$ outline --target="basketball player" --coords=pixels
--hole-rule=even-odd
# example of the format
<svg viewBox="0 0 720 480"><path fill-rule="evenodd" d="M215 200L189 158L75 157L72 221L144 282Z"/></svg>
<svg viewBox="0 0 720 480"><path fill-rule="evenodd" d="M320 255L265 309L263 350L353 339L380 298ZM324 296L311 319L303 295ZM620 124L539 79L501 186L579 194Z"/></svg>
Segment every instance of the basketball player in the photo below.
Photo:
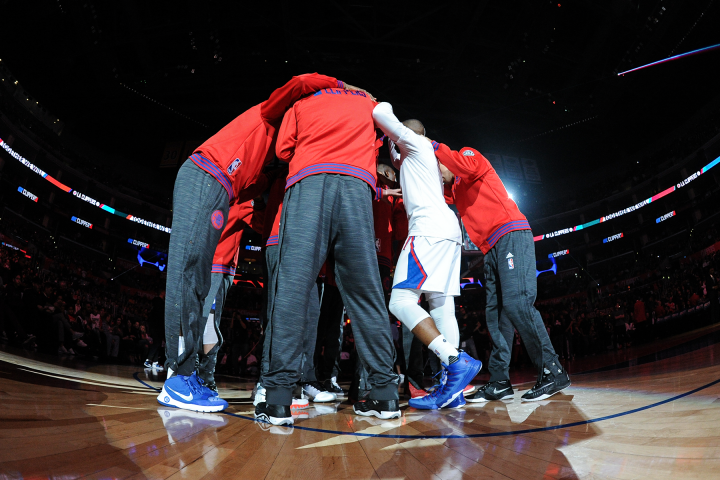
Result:
<svg viewBox="0 0 720 480"><path fill-rule="evenodd" d="M174 214L170 239L167 278L165 320L168 377L158 398L160 404L206 412L219 411L227 407L227 403L206 387L196 374L195 365L205 325L202 315L202 307L211 285L212 258L225 225L231 203L244 202L250 199L244 192L251 185L256 182L261 170L273 157L272 147L277 136L277 130L285 112L296 101L306 95L324 88L334 87L341 91L358 90L334 78L316 74L295 76L290 82L273 92L269 99L243 113L200 146L182 166L176 180L173 198Z"/></svg>
<svg viewBox="0 0 720 480"><path fill-rule="evenodd" d="M540 313L534 307L537 290L535 254L533 236L526 218L508 194L502 182L488 160L475 149L465 147L458 153L445 145L432 142L446 182L446 197L455 203L470 238L484 253L484 269L486 281L486 320L493 344L489 362L490 382L466 399L470 402L483 402L513 398L514 393L509 378L509 367L514 329L518 331L538 372L538 378L534 387L522 396L522 401L540 401L570 386L569 376L560 364L543 323Z"/></svg>
<svg viewBox="0 0 720 480"><path fill-rule="evenodd" d="M400 169L400 182L409 224L409 233L396 267L389 309L415 336L441 359L448 380L432 393L420 398L410 398L409 406L420 409L456 408L464 405L463 390L481 369L481 362L458 350L459 342L459 330L455 314L454 297L460 294L459 278L460 274L461 234L457 218L445 203L441 173L429 139L425 135L425 127L417 120L408 120L402 123L394 116L390 103L380 103L373 111L373 118L390 140L391 157L395 166ZM430 305L430 314L417 305L423 292ZM394 144L399 147L400 153L394 151Z"/></svg>
<svg viewBox="0 0 720 480"><path fill-rule="evenodd" d="M238 260L239 250L244 228L247 226L262 233L263 223L263 215L256 211L255 204L257 198L241 203L237 203L230 207L227 225L223 231L214 255L211 274L211 286L203 305L203 316L206 320L202 341L203 348L199 355L198 375L205 386L217 394L217 389L214 377L215 368L217 361L217 353L222 346L223 340L220 330L220 323L226 296L234 278ZM275 170L259 176L258 181L246 190L245 195L258 197L281 171Z"/></svg>
<svg viewBox="0 0 720 480"><path fill-rule="evenodd" d="M272 343L272 334L273 328L271 318L275 298L279 253L278 240L286 176L277 180L271 187L266 214L266 221L272 225L266 242L267 288L267 323L265 327L261 364L261 374L255 389L253 405L257 406L261 403L266 402L266 391L263 380L269 369L270 347ZM306 321L308 325L302 344L300 379L303 394L315 403L322 403L336 401L337 395L328 391L317 381L314 361L317 327L320 315L320 301L316 283L310 293L306 315ZM291 406L293 410L307 405L307 401L300 398L293 398ZM269 422L274 424L274 419L266 418Z"/></svg>
<svg viewBox="0 0 720 480"><path fill-rule="evenodd" d="M270 367L264 378L267 400L256 407L255 415L276 424L293 424L290 409L293 388L300 376L298 367L302 353L302 340L308 327L306 317L296 312L306 312L309 297L319 272L330 252L334 257L336 279L343 301L351 318L358 352L368 370L372 387L370 398L353 404L357 414L387 419L400 417L397 387L398 376L393 372L394 352L376 260L373 236L372 200L376 184L375 128L371 117L375 101L362 92L351 92L336 88L327 88L296 103L283 119L276 148L277 157L289 163L290 169L279 228L279 259L273 312L271 316L272 336L269 359Z"/></svg>

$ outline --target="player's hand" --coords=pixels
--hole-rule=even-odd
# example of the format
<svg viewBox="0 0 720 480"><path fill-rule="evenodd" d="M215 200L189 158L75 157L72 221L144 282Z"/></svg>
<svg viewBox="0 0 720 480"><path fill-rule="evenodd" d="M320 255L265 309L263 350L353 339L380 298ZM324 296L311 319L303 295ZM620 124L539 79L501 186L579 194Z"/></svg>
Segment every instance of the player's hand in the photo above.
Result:
<svg viewBox="0 0 720 480"><path fill-rule="evenodd" d="M359 91L363 92L372 100L376 102L377 102L376 98L369 92L367 90L360 88L354 86L349 84L345 83L345 89L348 90Z"/></svg>
<svg viewBox="0 0 720 480"><path fill-rule="evenodd" d="M383 189L382 192L383 197L393 196L397 197L401 197L402 196L402 192L401 188L397 188L399 189Z"/></svg>

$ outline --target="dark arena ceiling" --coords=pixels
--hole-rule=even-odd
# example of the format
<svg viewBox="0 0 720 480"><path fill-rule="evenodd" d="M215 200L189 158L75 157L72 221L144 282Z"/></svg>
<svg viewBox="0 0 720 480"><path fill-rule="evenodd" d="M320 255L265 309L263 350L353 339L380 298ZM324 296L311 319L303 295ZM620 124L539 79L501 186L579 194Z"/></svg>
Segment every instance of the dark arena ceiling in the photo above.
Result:
<svg viewBox="0 0 720 480"><path fill-rule="evenodd" d="M574 188L592 182L597 170L623 168L656 147L718 113L720 51L714 51L617 77L617 72L720 42L720 0L607 0L522 0L459 2L426 2L341 0L311 5L306 2L190 1L0 1L3 23L0 33L0 58L33 96L67 125L63 134L127 156L128 166L157 164L166 142L181 139L204 139L252 105L259 103L294 74L318 71L369 90L380 99L391 102L399 118L421 118L430 136L457 148L468 144L483 151L537 159L546 188L572 179Z"/></svg>

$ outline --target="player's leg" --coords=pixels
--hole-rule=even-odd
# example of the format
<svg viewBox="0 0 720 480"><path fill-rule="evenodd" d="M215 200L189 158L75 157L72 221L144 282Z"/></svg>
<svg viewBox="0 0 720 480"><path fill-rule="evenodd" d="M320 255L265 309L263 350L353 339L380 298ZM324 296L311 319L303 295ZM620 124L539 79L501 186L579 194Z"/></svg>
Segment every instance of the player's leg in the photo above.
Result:
<svg viewBox="0 0 720 480"><path fill-rule="evenodd" d="M340 294L336 285L330 283L326 277L321 300L321 310L317 330L317 338L314 356L314 361L316 369L316 377L323 384L323 388L337 396L345 393L336 383L337 378L336 365L342 339L343 312L344 308ZM328 261L328 270L332 263ZM334 269L334 262L331 267Z"/></svg>
<svg viewBox="0 0 720 480"><path fill-rule="evenodd" d="M327 391L324 387L317 379L314 358L315 349L318 335L318 328L320 313L320 302L317 285L316 283L310 296L308 304L305 337L303 343L303 349L301 367L301 380L303 393L311 400L318 403L330 402L336 400L337 396L333 393Z"/></svg>
<svg viewBox="0 0 720 480"><path fill-rule="evenodd" d="M430 395L421 398L411 399L410 406L423 409L431 409L456 406L453 402L465 403L461 396L463 391L479 371L482 363L457 350L456 346L459 342L459 333L454 311L454 301L438 300L430 307L435 310L443 328L447 328L450 336L450 342L442 333L433 317L417 304L421 292L415 288L428 289L435 293L426 292L428 296L441 297L450 296L459 294L459 244L448 240L429 239L425 237L409 237L400 255L396 269L396 275L390 302L390 310L412 333L416 337L441 359L447 380Z"/></svg>
<svg viewBox="0 0 720 480"><path fill-rule="evenodd" d="M490 380L486 385L479 387L478 391L466 398L467 401L473 403L509 399L514 395L509 378L509 369L512 350L512 343L514 335L514 329L503 310L503 302L501 280L498 274L498 262L505 259L499 259L497 250L493 248L484 257L485 290L486 294L486 323L492 342L492 348L488 364L490 375Z"/></svg>
<svg viewBox="0 0 720 480"><path fill-rule="evenodd" d="M233 275L218 273L212 273L212 279L210 292L206 298L203 310L203 315L208 319L203 334L203 349L199 356L198 376L203 380L205 386L211 390L217 395L217 389L214 377L215 369L217 362L217 354L223 343L223 339L220 330L220 324L225 301L229 289L232 284Z"/></svg>
<svg viewBox="0 0 720 480"><path fill-rule="evenodd" d="M493 249L497 253L499 261L498 270L502 292L502 303L504 312L517 330L534 364L538 370L538 382L533 389L523 395L522 400L541 400L560 391L570 385L569 377L559 362L539 312L534 307L537 291L534 245L531 230L522 230L508 233L499 239Z"/></svg>
<svg viewBox="0 0 720 480"><path fill-rule="evenodd" d="M165 321L167 366L172 370L157 401L166 405L201 411L218 411L225 407L201 399L199 385L194 376L196 357L202 341L202 303L210 288L210 275L213 255L226 221L228 212L228 200L227 191L215 178L188 160L179 171L174 190L173 205L174 211L168 258ZM179 349L181 334L183 339L181 353Z"/></svg>
<svg viewBox="0 0 720 480"><path fill-rule="evenodd" d="M307 324L307 312L311 294L314 290L316 278L327 254L330 227L333 216L333 205L340 194L337 183L331 181L332 175L321 174L307 177L292 186L286 193L283 205L279 243L280 255L274 282L273 308L270 317L270 328L268 357L269 367L262 380L266 391L266 402L257 405L255 415L276 424L292 424L290 412L293 389L300 379L300 365Z"/></svg>
<svg viewBox="0 0 720 480"><path fill-rule="evenodd" d="M333 177L342 185L342 195L333 227L334 250L336 281L352 324L357 351L369 374L369 381L372 387L369 399L354 404L355 412L362 415L373 415L383 418L395 418L400 416L397 387L399 378L393 369L395 352L389 325L389 320L378 270L374 241L374 230L370 189L364 181L350 176Z"/></svg>
<svg viewBox="0 0 720 480"><path fill-rule="evenodd" d="M271 314L274 305L275 291L275 284L279 259L279 245L267 245L265 255L267 275L266 284L266 323L264 327L262 351L260 361L260 373L259 380L253 392L254 406L266 401L266 393L263 382L264 375L266 375L269 369L269 361L272 330Z"/></svg>

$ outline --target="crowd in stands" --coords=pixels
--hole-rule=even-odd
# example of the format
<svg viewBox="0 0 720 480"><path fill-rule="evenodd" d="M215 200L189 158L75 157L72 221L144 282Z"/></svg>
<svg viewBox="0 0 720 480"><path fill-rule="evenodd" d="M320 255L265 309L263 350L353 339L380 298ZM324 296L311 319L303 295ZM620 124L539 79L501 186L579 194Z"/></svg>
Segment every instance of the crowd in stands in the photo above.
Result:
<svg viewBox="0 0 720 480"><path fill-rule="evenodd" d="M693 244L696 254L670 258L681 246L669 244L657 255L645 255L641 261L635 255L609 262L602 270L597 270L594 277L581 268L572 269L564 278L548 272L539 278L540 295L536 304L555 349L561 359L569 360L634 346L665 336L693 329L706 324L720 322L720 308L718 304L718 274L720 267L720 250L701 256L703 249L720 242L720 234L715 226L711 226ZM484 302L479 288L464 292L458 303L464 306L457 311L461 329L461 338L469 351L476 350L479 358L485 362L489 357L491 345L484 318ZM517 367L530 363L521 340L516 333L511 366Z"/></svg>
<svg viewBox="0 0 720 480"><path fill-rule="evenodd" d="M81 355L102 361L141 365L156 342L162 342L163 314L158 312L158 295L163 290L164 277L147 275L131 270L118 276L111 262L79 254L77 245L59 243L46 233L4 217L0 222L0 232L6 245L0 249L0 276L2 283L0 298L0 333L2 340L23 347L65 355ZM643 343L663 335L663 322L679 324L680 331L700 324L682 324L685 313L697 312L704 322L718 322L717 279L715 272L720 271L720 252L672 258L672 253L687 246L670 243L660 253L608 262L604 270L593 270L593 275L580 268L566 276L547 274L539 279L539 295L537 304L556 350L562 359L570 360ZM263 292L260 287L237 287L230 289L221 330L225 342L218 356L217 372L233 375L257 375L262 344ZM461 346L487 363L492 344L484 321L484 290L468 288L457 301L457 316L461 331ZM720 241L720 231L714 222L692 240L691 246L696 252ZM512 366L530 365L521 340L516 335ZM347 324L342 347L344 358L350 358L354 348L351 326Z"/></svg>

